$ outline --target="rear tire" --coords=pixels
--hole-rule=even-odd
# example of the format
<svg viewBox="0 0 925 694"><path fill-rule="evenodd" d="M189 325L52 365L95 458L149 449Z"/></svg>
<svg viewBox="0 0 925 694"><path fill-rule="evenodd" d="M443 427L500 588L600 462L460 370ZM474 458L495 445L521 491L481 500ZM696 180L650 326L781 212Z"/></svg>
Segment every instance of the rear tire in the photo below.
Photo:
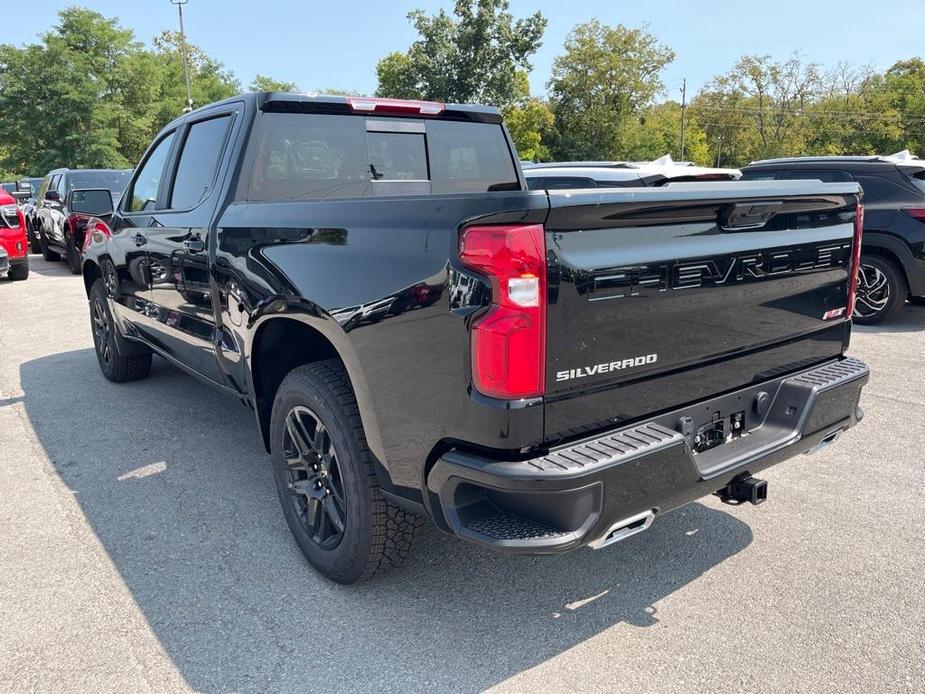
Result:
<svg viewBox="0 0 925 694"><path fill-rule="evenodd" d="M423 530L423 519L389 502L380 489L374 466L374 458L367 444L353 389L343 365L338 360L325 360L297 368L288 374L277 391L271 417L270 433L274 476L286 520L299 547L311 565L325 577L343 584L353 583L400 564Z"/></svg>
<svg viewBox="0 0 925 694"><path fill-rule="evenodd" d="M44 259L45 260L50 262L59 260L60 256L57 252L50 249L44 234L40 230L39 235L40 250Z"/></svg>
<svg viewBox="0 0 925 694"><path fill-rule="evenodd" d="M19 281L26 280L29 275L29 270L28 257L23 262L10 266L9 276L12 281Z"/></svg>
<svg viewBox="0 0 925 694"><path fill-rule="evenodd" d="M862 255L860 262L860 271L858 285L858 291L853 320L856 324L867 325L878 324L895 316L904 305L909 291L904 272L892 260L876 255Z"/></svg>
<svg viewBox="0 0 925 694"><path fill-rule="evenodd" d="M96 354L101 371L108 380L119 383L141 379L148 375L152 361L152 354L141 345L130 343L118 333L108 304L106 288L102 279L97 279L92 286L89 299L91 326Z"/></svg>
<svg viewBox="0 0 925 694"><path fill-rule="evenodd" d="M80 254L73 240L72 236L68 235L66 242L66 260L71 273L76 275L81 274L81 269Z"/></svg>

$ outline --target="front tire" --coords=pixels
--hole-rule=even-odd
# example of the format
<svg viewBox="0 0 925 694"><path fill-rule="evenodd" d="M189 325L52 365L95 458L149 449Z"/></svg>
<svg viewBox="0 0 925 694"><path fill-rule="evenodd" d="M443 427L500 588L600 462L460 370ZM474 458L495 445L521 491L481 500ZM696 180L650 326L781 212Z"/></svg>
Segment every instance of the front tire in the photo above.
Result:
<svg viewBox="0 0 925 694"><path fill-rule="evenodd" d="M904 305L909 291L907 282L903 271L889 259L875 255L862 255L858 280L858 290L853 319L855 323L863 325L878 324L895 316Z"/></svg>
<svg viewBox="0 0 925 694"><path fill-rule="evenodd" d="M296 368L285 377L277 392L271 417L270 433L274 476L286 520L297 543L310 564L321 574L334 581L345 584L355 583L402 562L422 530L424 519L388 502L379 487L374 467L374 458L367 444L358 408L348 376L342 364L336 360L326 360Z"/></svg>
<svg viewBox="0 0 925 694"><path fill-rule="evenodd" d="M68 235L66 242L66 260L71 273L76 275L81 274L81 262L80 253L75 244L72 236Z"/></svg>
<svg viewBox="0 0 925 694"><path fill-rule="evenodd" d="M19 281L26 280L29 275L29 270L28 257L22 263L18 263L10 266L9 276L12 281Z"/></svg>
<svg viewBox="0 0 925 694"><path fill-rule="evenodd" d="M119 335L108 304L106 288L102 279L97 279L92 286L89 299L92 332L96 354L101 371L108 380L119 383L141 379L148 375L152 361L152 353L141 346L129 342Z"/></svg>
<svg viewBox="0 0 925 694"><path fill-rule="evenodd" d="M39 235L40 250L45 261L56 261L60 259L60 255L55 251L51 250L46 239L44 234L40 230Z"/></svg>
<svg viewBox="0 0 925 694"><path fill-rule="evenodd" d="M34 254L38 254L42 253L42 249L37 230L35 229L34 224L29 223L28 226L29 230L28 237L30 248L30 252Z"/></svg>

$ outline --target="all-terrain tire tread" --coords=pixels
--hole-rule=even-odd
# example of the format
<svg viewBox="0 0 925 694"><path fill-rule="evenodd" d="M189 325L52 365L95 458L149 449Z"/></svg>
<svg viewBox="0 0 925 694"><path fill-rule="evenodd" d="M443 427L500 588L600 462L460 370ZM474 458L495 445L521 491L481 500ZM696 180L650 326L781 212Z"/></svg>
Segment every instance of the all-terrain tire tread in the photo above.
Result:
<svg viewBox="0 0 925 694"><path fill-rule="evenodd" d="M366 476L366 483L370 489L372 530L371 544L366 567L356 580L361 581L400 565L423 534L425 523L423 518L388 501L382 493L375 470L374 457L368 445L354 392L345 368L339 360L332 359L310 363L294 370L293 375L301 376L311 373L315 381L321 381L337 401L346 417L350 430L348 434L354 437L359 446ZM306 385L314 387L310 380Z"/></svg>

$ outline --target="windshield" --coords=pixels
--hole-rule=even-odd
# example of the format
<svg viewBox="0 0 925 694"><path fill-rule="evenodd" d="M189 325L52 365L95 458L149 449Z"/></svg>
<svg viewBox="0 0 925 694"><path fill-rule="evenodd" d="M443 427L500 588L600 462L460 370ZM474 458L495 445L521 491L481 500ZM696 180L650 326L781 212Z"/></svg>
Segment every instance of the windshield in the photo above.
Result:
<svg viewBox="0 0 925 694"><path fill-rule="evenodd" d="M115 170L111 171L79 171L71 173L71 189L105 188L116 194L121 194L128 182L131 174L131 170L126 170L118 171Z"/></svg>

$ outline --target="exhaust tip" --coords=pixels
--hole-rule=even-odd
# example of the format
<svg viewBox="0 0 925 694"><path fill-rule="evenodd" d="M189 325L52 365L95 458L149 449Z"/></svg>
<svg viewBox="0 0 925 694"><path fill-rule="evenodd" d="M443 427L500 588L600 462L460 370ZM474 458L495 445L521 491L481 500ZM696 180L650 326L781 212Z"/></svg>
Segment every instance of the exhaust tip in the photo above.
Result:
<svg viewBox="0 0 925 694"><path fill-rule="evenodd" d="M649 528L654 520L655 516L655 510L651 509L629 517L624 519L612 525L606 533L600 538L589 543L587 545L593 549L600 549L623 540L633 535L643 532Z"/></svg>

